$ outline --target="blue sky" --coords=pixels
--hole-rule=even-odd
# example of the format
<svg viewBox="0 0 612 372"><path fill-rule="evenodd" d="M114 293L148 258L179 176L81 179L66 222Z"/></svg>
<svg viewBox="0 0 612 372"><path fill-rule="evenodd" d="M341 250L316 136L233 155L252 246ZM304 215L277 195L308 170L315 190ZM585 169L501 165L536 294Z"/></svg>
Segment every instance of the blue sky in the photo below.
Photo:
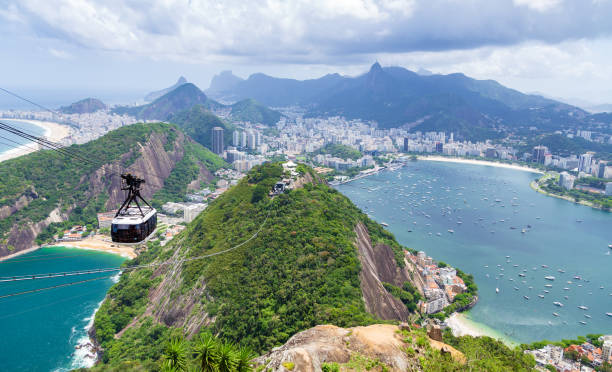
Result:
<svg viewBox="0 0 612 372"><path fill-rule="evenodd" d="M229 69L243 78L256 71L284 77L310 78L333 72L351 75L362 73L377 59L382 65L397 65L415 70L422 67L438 73L462 72L478 79L492 79L525 92L540 92L552 97L575 98L597 103L612 103L612 0L205 0L15 0L0 0L0 46L3 56L0 60L1 81L4 86L39 97L56 92L72 92L73 96L90 95L117 102L141 97L145 92L171 85L181 74L205 90L215 73Z"/></svg>

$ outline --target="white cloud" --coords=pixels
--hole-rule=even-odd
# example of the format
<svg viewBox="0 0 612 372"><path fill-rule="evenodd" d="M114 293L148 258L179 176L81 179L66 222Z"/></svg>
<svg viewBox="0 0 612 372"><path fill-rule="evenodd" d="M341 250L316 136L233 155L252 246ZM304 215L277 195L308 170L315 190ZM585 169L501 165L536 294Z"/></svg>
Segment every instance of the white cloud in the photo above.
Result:
<svg viewBox="0 0 612 372"><path fill-rule="evenodd" d="M65 51L56 49L54 48L49 48L48 50L51 55L57 58L64 59L71 59L72 57L73 56L69 53Z"/></svg>
<svg viewBox="0 0 612 372"><path fill-rule="evenodd" d="M531 9L539 11L544 12L556 7L563 2L560 0L513 0L516 5L521 6L525 6Z"/></svg>

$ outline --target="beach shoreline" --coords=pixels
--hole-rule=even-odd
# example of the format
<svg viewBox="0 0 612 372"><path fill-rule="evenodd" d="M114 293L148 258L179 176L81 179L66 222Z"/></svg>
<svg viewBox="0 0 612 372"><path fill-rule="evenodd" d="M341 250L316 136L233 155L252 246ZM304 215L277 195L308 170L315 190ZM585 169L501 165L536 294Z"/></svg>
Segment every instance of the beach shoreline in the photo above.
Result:
<svg viewBox="0 0 612 372"><path fill-rule="evenodd" d="M526 166L513 163L513 164L502 163L484 160L470 159L458 157L451 157L419 155L417 158L418 160L437 161L442 162L457 163L477 165L482 165L503 168L518 170L541 174L544 174L544 172L540 170Z"/></svg>
<svg viewBox="0 0 612 372"><path fill-rule="evenodd" d="M485 325L475 322L470 319L463 313L459 313L455 312L447 318L446 323L451 330L454 336L458 337L467 335L476 337L487 336L501 341L509 346L516 346L518 343L506 337L493 329L490 328Z"/></svg>
<svg viewBox="0 0 612 372"><path fill-rule="evenodd" d="M0 257L0 262L7 260L47 247L61 247L85 250L104 252L118 255L127 259L132 259L138 256L135 251L131 246L117 244L103 239L101 235L94 235L96 236L86 238L80 241L58 242L41 246L37 246L18 251L10 254L6 256Z"/></svg>
<svg viewBox="0 0 612 372"><path fill-rule="evenodd" d="M36 120L7 118L0 118L1 119L30 123L45 129L44 137L53 142L58 142L70 135L70 127L59 123ZM29 143L6 151L0 154L0 162L19 157L40 150L40 145L33 143Z"/></svg>

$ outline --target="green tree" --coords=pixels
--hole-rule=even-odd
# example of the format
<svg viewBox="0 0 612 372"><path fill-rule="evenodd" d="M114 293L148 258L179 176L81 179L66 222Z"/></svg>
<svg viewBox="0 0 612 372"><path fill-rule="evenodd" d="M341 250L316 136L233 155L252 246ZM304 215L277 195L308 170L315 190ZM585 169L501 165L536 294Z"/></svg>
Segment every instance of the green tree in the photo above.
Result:
<svg viewBox="0 0 612 372"><path fill-rule="evenodd" d="M217 340L208 332L201 335L197 340L194 349L197 363L202 372L214 372L217 368L219 360L218 345L219 347Z"/></svg>
<svg viewBox="0 0 612 372"><path fill-rule="evenodd" d="M243 346L238 351L236 355L237 357L237 361L236 372L251 372L253 368L252 367L252 361L256 356L250 348Z"/></svg>
<svg viewBox="0 0 612 372"><path fill-rule="evenodd" d="M169 340L164 351L164 359L162 367L165 369L175 371L187 371L187 347L185 342L182 337L176 337Z"/></svg>
<svg viewBox="0 0 612 372"><path fill-rule="evenodd" d="M234 372L238 363L234 345L230 342L223 342L218 345L218 356L219 354L218 363L218 372Z"/></svg>

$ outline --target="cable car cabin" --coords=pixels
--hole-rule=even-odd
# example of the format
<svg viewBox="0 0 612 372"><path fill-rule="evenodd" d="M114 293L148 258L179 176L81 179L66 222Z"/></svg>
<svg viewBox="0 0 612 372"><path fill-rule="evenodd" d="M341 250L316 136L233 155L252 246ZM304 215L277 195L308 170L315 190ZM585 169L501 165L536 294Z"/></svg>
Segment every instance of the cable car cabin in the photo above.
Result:
<svg viewBox="0 0 612 372"><path fill-rule="evenodd" d="M157 222L157 213L155 209L150 207L142 207L143 217L138 207L129 207L121 214L117 216L112 220L111 231L112 241L122 243L134 243L142 241L145 239L155 230Z"/></svg>
<svg viewBox="0 0 612 372"><path fill-rule="evenodd" d="M157 222L157 212L140 194L140 188L141 184L146 183L144 179L138 178L129 173L125 174L121 174L122 182L122 190L127 191L127 197L115 215L111 225L111 234L113 242L126 243L136 243L144 240L155 230ZM138 202L139 198L145 204L141 206ZM132 203L136 204L133 207Z"/></svg>

